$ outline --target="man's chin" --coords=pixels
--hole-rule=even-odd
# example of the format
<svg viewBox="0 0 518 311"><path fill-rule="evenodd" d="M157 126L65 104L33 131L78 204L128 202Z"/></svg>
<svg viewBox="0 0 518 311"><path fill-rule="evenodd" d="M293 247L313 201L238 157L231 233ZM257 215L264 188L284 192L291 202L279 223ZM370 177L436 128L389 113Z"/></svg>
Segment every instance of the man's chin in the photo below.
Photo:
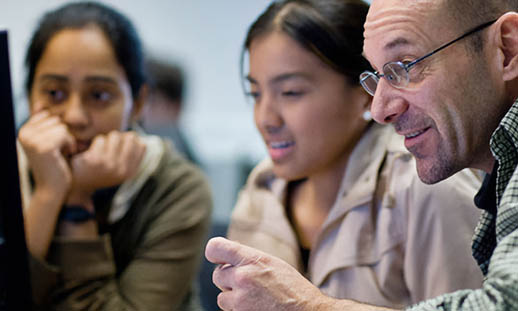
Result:
<svg viewBox="0 0 518 311"><path fill-rule="evenodd" d="M456 172L447 166L438 164L439 163L433 163L430 159L426 160L421 159L417 159L416 162L418 176L423 183L428 184L434 184L448 178ZM441 162L440 161L435 162Z"/></svg>

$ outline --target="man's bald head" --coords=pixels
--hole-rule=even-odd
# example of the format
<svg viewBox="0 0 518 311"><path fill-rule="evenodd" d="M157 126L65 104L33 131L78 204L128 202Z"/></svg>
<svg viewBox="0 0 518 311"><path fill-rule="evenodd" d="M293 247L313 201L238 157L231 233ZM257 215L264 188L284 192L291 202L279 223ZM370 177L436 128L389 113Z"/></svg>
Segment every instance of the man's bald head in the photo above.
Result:
<svg viewBox="0 0 518 311"><path fill-rule="evenodd" d="M508 11L514 11L518 10L518 0L442 0L444 5L445 11L453 20L457 22L459 27L468 28L473 27L480 24L497 18L504 13Z"/></svg>
<svg viewBox="0 0 518 311"><path fill-rule="evenodd" d="M458 29L459 34L475 27L483 23L496 19L506 12L511 11L516 11L518 8L518 0L441 0L443 3L443 8L446 15L453 26ZM482 35L478 33L468 39L471 44L467 47L472 51L476 52L481 51L483 46Z"/></svg>

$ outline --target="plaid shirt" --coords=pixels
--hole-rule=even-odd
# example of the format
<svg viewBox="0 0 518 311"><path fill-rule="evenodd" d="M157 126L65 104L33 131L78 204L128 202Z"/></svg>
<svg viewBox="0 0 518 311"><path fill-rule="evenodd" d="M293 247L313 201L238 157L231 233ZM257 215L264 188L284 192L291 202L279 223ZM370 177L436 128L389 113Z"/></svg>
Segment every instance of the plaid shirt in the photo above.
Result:
<svg viewBox="0 0 518 311"><path fill-rule="evenodd" d="M496 204L498 208L496 214L489 211L484 211L474 234L472 247L474 256L485 276L482 288L475 290L462 290L422 302L407 309L413 311L437 310L458 311L470 310L475 311L499 311L518 310L518 172L516 168L518 163L518 102L515 102L493 134L490 143L491 150L498 163L496 182Z"/></svg>

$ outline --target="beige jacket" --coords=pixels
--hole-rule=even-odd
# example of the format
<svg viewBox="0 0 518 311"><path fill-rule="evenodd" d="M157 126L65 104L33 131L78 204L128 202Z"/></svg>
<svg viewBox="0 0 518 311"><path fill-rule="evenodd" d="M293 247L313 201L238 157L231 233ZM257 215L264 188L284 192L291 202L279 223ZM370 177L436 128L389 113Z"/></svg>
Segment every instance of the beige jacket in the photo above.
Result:
<svg viewBox="0 0 518 311"><path fill-rule="evenodd" d="M325 293L336 298L346 298L391 307L403 307L430 297L464 288L477 288L481 286L482 274L471 256L470 241L479 213L473 202L473 197L480 184L480 179L474 172L466 170L436 185L427 185L421 182L416 174L415 159L405 150L401 138L393 132L393 128L374 125L362 138L352 153L335 203L321 229L315 244L310 253L307 278ZM298 242L283 205L287 183L273 174L271 161L265 160L256 167L249 177L247 184L240 194L232 218L228 234L229 238L257 248L281 258L302 271L302 264Z"/></svg>

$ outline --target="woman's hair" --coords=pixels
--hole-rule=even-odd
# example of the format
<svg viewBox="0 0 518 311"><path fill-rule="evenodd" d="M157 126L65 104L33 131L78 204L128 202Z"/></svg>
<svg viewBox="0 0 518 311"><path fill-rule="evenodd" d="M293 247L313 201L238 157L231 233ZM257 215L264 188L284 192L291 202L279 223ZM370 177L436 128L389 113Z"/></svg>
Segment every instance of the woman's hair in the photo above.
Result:
<svg viewBox="0 0 518 311"><path fill-rule="evenodd" d="M35 71L38 63L48 43L55 34L66 29L80 29L89 26L96 26L102 31L111 44L116 56L118 63L123 67L130 85L133 97L137 96L141 87L145 81L145 76L142 45L136 30L129 19L114 9L102 4L94 2L77 2L68 4L47 13L42 17L30 41L30 44L26 55L25 64L27 68L26 87L27 92L30 93L34 80Z"/></svg>
<svg viewBox="0 0 518 311"><path fill-rule="evenodd" d="M256 38L274 31L279 31L289 36L303 47L314 54L331 67L344 75L351 84L359 84L359 75L364 71L370 69L370 65L362 55L363 45L363 28L368 10L368 4L360 0L280 0L272 3L257 19L249 28L243 48L241 60L241 68L243 68L244 53L250 49L251 42Z"/></svg>

